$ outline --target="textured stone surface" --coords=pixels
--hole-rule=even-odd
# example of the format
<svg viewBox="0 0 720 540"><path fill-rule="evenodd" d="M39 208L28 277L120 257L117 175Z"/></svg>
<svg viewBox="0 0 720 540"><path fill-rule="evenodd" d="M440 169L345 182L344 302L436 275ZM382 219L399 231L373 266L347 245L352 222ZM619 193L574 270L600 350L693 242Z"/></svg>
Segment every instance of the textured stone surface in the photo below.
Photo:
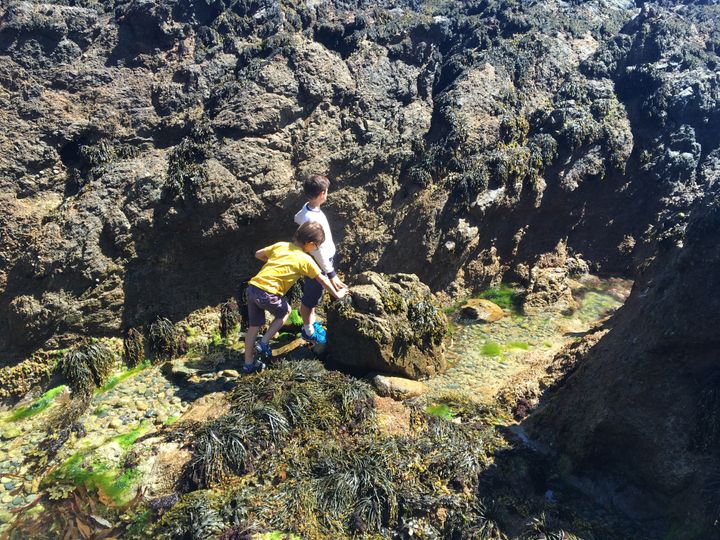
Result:
<svg viewBox="0 0 720 540"><path fill-rule="evenodd" d="M646 5L638 12L632 2L515 4L500 2L480 11L465 3L366 8L361 2L286 3L269 10L247 1L231 6L184 2L85 2L72 7L12 0L0 9L0 195L0 347L21 354L40 346L62 346L82 334L117 334L161 315L176 320L201 307L218 304L231 296L239 281L257 271L254 249L290 236L292 215L300 203L298 176L312 171L329 175L333 183L327 209L339 243L341 268L351 271L413 272L436 290L475 291L505 278L537 290L563 281L528 273L537 259L565 241L569 255L582 254L592 270L627 272L653 253L654 240L682 225L689 206L718 168L718 110L713 6Z"/></svg>
<svg viewBox="0 0 720 540"><path fill-rule="evenodd" d="M355 277L351 289L351 295L343 301L332 304L328 310L328 328L333 329L328 335L327 353L336 362L365 369L397 374L415 379L440 373L446 368L443 339L447 331L447 320L427 286L421 283L415 275L399 274L386 276L372 272L365 272Z"/></svg>
<svg viewBox="0 0 720 540"><path fill-rule="evenodd" d="M611 330L578 362L573 374L555 390L545 406L527 421L531 433L570 457L578 470L616 475L638 486L657 499L656 513L669 514L673 520L695 519L699 530L710 531L717 507L709 484L718 463L720 401L718 397L719 371L717 329L720 322L720 297L712 292L720 290L720 201L716 183L714 189L690 211L688 227L663 248L655 261L643 272L626 304L613 320Z"/></svg>
<svg viewBox="0 0 720 540"><path fill-rule="evenodd" d="M427 387L421 382L399 377L391 377L380 375L376 375L373 379L373 383L379 395L385 397L391 397L397 400L402 400L420 396L424 394L428 391Z"/></svg>
<svg viewBox="0 0 720 540"><path fill-rule="evenodd" d="M501 307L491 301L483 299L469 299L464 305L460 307L460 316L465 319L486 322L494 322L500 319L505 315Z"/></svg>

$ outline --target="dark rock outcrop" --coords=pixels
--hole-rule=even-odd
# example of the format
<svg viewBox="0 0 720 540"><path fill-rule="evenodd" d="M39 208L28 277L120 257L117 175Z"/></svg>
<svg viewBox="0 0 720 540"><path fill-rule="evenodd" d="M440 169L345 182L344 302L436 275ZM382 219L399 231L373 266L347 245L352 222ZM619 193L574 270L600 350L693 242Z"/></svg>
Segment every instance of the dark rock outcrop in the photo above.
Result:
<svg viewBox="0 0 720 540"><path fill-rule="evenodd" d="M677 538L716 538L720 494L717 490L717 474L720 469L720 361L718 330L720 324L720 191L716 182L714 190L696 204L688 217L687 229L665 246L635 284L632 295L614 319L612 329L587 354L564 383L558 386L542 408L527 421L531 433L570 458L579 472L595 475L610 474L640 488L641 492L655 497L654 514L641 516L657 518L668 516L675 529L687 531ZM693 528L678 527L682 523Z"/></svg>
<svg viewBox="0 0 720 540"><path fill-rule="evenodd" d="M399 374L413 379L435 375L446 368L443 339L448 329L447 318L439 307L428 287L420 282L415 275L399 274L386 276L372 272L365 272L356 277L351 288L351 296L331 305L328 311L328 326L333 331L329 332L327 353L336 362L370 371Z"/></svg>

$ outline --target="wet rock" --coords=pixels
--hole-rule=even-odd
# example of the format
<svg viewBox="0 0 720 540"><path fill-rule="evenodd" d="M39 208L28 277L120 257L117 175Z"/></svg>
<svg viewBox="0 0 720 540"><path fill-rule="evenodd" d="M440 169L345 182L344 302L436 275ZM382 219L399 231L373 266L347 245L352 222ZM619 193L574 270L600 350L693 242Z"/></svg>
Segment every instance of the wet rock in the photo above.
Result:
<svg viewBox="0 0 720 540"><path fill-rule="evenodd" d="M351 289L352 295L343 301L332 304L328 311L328 354L337 362L365 369L397 374L414 379L439 373L445 369L443 338L447 331L447 320L427 286L421 283L416 276L407 274L385 275L369 272L357 275Z"/></svg>
<svg viewBox="0 0 720 540"><path fill-rule="evenodd" d="M391 377L380 375L376 375L373 379L373 383L379 395L385 397L391 397L397 400L402 400L420 396L426 393L429 389L421 382L399 377Z"/></svg>
<svg viewBox="0 0 720 540"><path fill-rule="evenodd" d="M465 319L476 321L489 322L494 322L504 317L504 312L502 308L496 304L488 300L482 299L469 299L460 309L460 316Z"/></svg>

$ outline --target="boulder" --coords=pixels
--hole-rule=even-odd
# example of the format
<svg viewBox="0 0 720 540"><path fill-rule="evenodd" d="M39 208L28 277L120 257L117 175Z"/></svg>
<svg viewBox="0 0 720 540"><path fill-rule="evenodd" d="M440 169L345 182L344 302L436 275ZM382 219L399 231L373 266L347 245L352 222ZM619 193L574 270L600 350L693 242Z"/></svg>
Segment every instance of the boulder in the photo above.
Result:
<svg viewBox="0 0 720 540"><path fill-rule="evenodd" d="M469 299L460 309L460 314L462 318L478 321L487 322L494 322L504 317L504 312L502 308L496 304L486 299Z"/></svg>
<svg viewBox="0 0 720 540"><path fill-rule="evenodd" d="M369 370L398 374L413 379L435 375L446 368L443 339L447 331L447 319L437 303L429 288L414 275L404 274L385 275L372 272L365 272L357 276L349 297L333 304L328 311L328 354L335 362Z"/></svg>

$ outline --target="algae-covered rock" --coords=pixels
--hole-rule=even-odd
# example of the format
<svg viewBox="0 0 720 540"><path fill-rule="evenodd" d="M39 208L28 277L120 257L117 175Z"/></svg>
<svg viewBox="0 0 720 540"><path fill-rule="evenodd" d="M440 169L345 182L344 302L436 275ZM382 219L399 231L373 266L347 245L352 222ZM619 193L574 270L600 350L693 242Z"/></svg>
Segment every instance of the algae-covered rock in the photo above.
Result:
<svg viewBox="0 0 720 540"><path fill-rule="evenodd" d="M496 304L486 299L469 299L460 309L460 314L463 318L477 321L488 322L494 322L504 317L504 312L502 308Z"/></svg>
<svg viewBox="0 0 720 540"><path fill-rule="evenodd" d="M415 275L403 274L385 275L372 272L365 272L357 276L348 298L331 306L328 312L328 353L334 361L347 365L384 372L395 373L414 379L437 374L447 368L443 353L443 339L447 331L447 320L430 291Z"/></svg>

